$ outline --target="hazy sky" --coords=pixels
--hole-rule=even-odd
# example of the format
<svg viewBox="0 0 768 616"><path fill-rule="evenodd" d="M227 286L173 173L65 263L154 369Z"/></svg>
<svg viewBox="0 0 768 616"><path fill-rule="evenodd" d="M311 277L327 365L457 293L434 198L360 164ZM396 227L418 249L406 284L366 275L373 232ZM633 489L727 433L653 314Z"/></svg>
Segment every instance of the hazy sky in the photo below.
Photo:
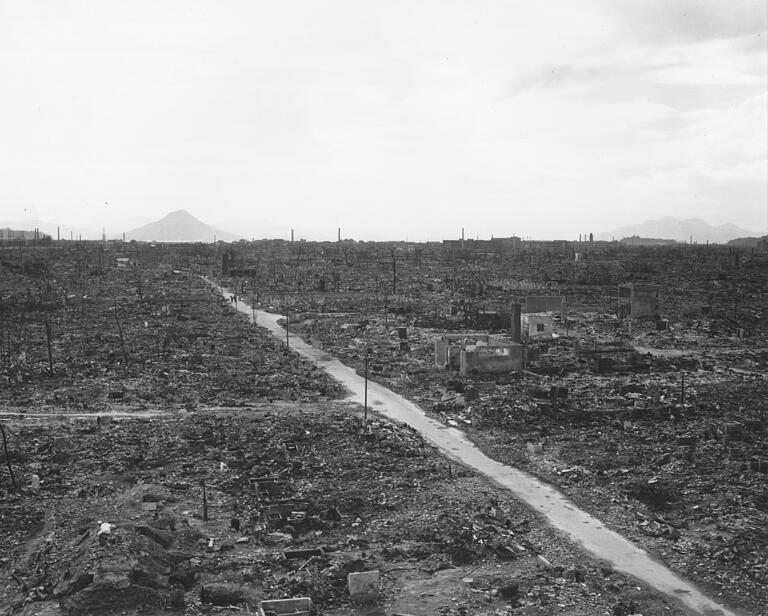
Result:
<svg viewBox="0 0 768 616"><path fill-rule="evenodd" d="M0 0L0 222L32 217L118 233L183 208L212 225L249 237L298 235L313 239L334 239L339 225L345 237L360 239L434 239L480 235L572 238L659 216L700 217L712 223L732 222L753 230L765 230L768 199L768 4L765 0L377 0L263 0Z"/></svg>

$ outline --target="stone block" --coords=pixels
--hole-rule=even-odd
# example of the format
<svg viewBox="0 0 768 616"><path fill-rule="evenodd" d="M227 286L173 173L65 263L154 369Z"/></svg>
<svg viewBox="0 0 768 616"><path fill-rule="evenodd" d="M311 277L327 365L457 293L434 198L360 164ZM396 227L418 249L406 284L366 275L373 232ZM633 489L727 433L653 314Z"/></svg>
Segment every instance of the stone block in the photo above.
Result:
<svg viewBox="0 0 768 616"><path fill-rule="evenodd" d="M378 601L379 597L379 571L366 571L368 572L348 573L348 586L351 599L358 603L374 603Z"/></svg>
<svg viewBox="0 0 768 616"><path fill-rule="evenodd" d="M312 602L310 598L294 598L290 599L285 599L262 601L259 605L259 616L279 616L284 615L289 616L308 616L312 613L313 607Z"/></svg>

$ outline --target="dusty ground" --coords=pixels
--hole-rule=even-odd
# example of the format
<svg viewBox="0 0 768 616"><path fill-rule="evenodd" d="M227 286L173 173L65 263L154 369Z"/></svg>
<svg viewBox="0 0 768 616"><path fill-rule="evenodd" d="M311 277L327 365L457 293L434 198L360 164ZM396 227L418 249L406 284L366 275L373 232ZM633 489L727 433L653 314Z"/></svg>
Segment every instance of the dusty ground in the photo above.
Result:
<svg viewBox="0 0 768 616"><path fill-rule="evenodd" d="M676 613L664 601L581 554L526 509L481 479L447 463L410 430L372 420L367 427L347 404L287 404L237 412L174 413L152 418L119 418L98 425L95 418L17 419L8 422L15 471L25 484L33 472L42 478L41 489L12 495L2 501L2 522L7 544L0 573L6 581L1 604L6 614L32 600L61 603L66 614L154 613L169 605L186 614L209 613L213 607L200 603L201 589L217 583L230 584L254 607L258 599L311 595L324 614L355 614L362 608L349 606L345 573L362 570L381 570L383 594L379 607L387 613L446 614L531 614ZM302 523L265 524L266 506L288 499L308 515ZM286 560L286 549L323 548L321 555ZM103 546L97 537L99 521L115 524ZM203 520L202 483L206 484L208 520ZM240 609L216 609L217 613L241 613Z"/></svg>
<svg viewBox="0 0 768 616"><path fill-rule="evenodd" d="M1 419L9 431L10 462L24 491L14 490L6 468L0 474L0 527L8 550L0 559L5 614L156 613L167 607L186 613L243 613L200 601L222 593L250 610L260 598L312 595L325 614L359 614L362 608L350 605L343 580L348 570L377 569L382 572L381 612L388 614L675 614L675 607L587 557L485 481L449 465L408 430L380 423L364 428L333 382L233 311L192 273L213 273L221 256L217 247L141 247L141 261L127 272L112 266L120 246L65 245L6 252L0 260L0 309L3 319L0 370L2 408L29 416ZM572 499L717 596L756 615L766 606L764 450L766 334L760 311L765 299L754 267L732 265L725 253L694 255L690 264L678 256L612 255L620 266L580 270L540 254L511 260L517 272L511 292L504 260L473 263L428 253L399 253L397 294L388 294L391 261L330 247L312 256L269 245L245 276L228 281L256 301L291 312L291 328L360 370L366 347L371 353L371 377L406 395L448 424L460 426L492 456L518 465L561 487ZM492 379L462 379L434 367L433 342L444 331L483 331L473 309L508 304L514 294L559 292L583 307L556 344L534 345L541 353L524 374ZM670 332L627 328L609 316L616 281L652 279L662 271L671 281L668 306L682 315L690 294L724 311L716 318L679 317ZM572 356L572 341L597 339L667 350L667 356L634 355L605 375L594 375ZM265 527L269 504L291 499L307 519ZM323 547L316 556L286 560L285 549ZM74 413L137 413L100 423ZM97 536L99 521L116 525L101 545ZM568 399L550 400L552 386L568 388ZM202 483L206 484L209 520L202 520ZM408 346L402 350L396 327L408 327ZM679 397L681 370L687 374L686 398ZM61 414L62 419L32 419L35 412ZM529 455L527 443L544 445L542 454ZM750 336L737 338L737 325L747 326ZM41 488L31 490L32 475L41 477ZM471 398L463 391L471 384L478 390Z"/></svg>
<svg viewBox="0 0 768 616"><path fill-rule="evenodd" d="M768 290L765 283L766 254L741 254L719 247L681 247L660 250L601 247L577 265L564 256L530 253L502 256L451 256L437 248L397 255L399 294L386 294L384 262L369 259L370 247L348 247L330 269L337 278L348 281L347 293L324 294L303 291L271 300L291 313L291 328L363 372L362 358L368 354L370 377L405 395L444 423L461 428L492 457L517 465L560 487L581 506L648 549L661 560L730 604L760 614L768 602L768 547L766 498L768 419L765 390L768 340L764 316ZM434 366L433 345L442 333L488 331L480 321L478 308L504 310L528 294L561 294L568 296L569 323L555 322L557 341L532 341L527 374L463 378ZM615 318L617 281L661 283L664 314L671 328L660 332L652 321L629 324ZM574 344L620 348L608 370L599 375L574 353ZM318 271L318 260L295 264L296 278ZM567 398L551 400L552 390L565 387ZM397 328L407 328L407 343L403 350ZM529 445L543 446L543 455L529 455Z"/></svg>
<svg viewBox="0 0 768 616"><path fill-rule="evenodd" d="M768 602L768 521L765 449L768 437L763 355L737 346L728 353L693 353L682 357L652 358L637 356L638 365L598 376L577 365L565 339L555 345L523 375L463 378L430 365L433 344L440 331L409 325L409 353L400 353L394 330L374 316L361 328L358 317L315 317L310 335L331 352L345 354L348 361L359 366L360 346L368 337L384 342L375 346L369 368L373 379L389 384L446 424L459 427L492 458L524 469L557 486L582 507L626 536L633 538L667 564L731 604L744 606L758 614ZM549 393L555 387L567 389L569 397L552 401ZM668 346L679 333L667 332L654 339ZM595 320L571 324L571 329L595 327ZM529 444L542 445L544 454L530 455ZM477 390L470 400L463 392L472 386ZM681 399L681 375L684 371L685 393ZM333 336L321 333L330 326Z"/></svg>
<svg viewBox="0 0 768 616"><path fill-rule="evenodd" d="M164 614L168 609L187 614L252 612L260 599L310 595L323 614L393 613L438 614L675 614L666 601L590 558L543 524L533 513L480 478L445 461L410 430L374 419L364 426L358 409L338 401L339 387L232 311L199 278L171 269L159 255L129 274L102 265L104 257L85 248L60 251L41 269L5 262L0 281L3 314L2 401L3 419L16 489L6 467L0 475L0 528L5 549L0 559L0 614ZM350 605L345 574L362 570L380 570L382 597L374 609ZM270 521L270 507L280 502L300 515ZM318 549L287 559L286 550Z"/></svg>

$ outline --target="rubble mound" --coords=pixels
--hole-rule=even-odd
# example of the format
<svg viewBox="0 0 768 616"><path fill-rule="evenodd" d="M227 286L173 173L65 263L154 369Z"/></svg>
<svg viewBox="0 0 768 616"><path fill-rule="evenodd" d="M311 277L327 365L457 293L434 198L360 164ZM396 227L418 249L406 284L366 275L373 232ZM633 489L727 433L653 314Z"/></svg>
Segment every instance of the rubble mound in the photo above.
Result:
<svg viewBox="0 0 768 616"><path fill-rule="evenodd" d="M111 614L133 614L143 610L176 607L183 605L183 586L180 581L185 577L190 555L173 549L177 543L175 532L162 528L125 522L117 524L110 532L95 531L96 524L78 539L72 549L69 566L55 583L53 596L59 599L66 614L74 616L107 616Z"/></svg>

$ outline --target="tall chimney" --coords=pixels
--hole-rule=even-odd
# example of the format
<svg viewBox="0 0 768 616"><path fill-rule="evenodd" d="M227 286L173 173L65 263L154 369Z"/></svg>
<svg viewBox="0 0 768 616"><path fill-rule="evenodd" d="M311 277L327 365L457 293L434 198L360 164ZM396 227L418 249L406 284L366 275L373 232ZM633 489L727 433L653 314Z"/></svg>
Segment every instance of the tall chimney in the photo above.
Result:
<svg viewBox="0 0 768 616"><path fill-rule="evenodd" d="M522 343L521 311L521 303L512 303L511 330L512 341L516 343Z"/></svg>

